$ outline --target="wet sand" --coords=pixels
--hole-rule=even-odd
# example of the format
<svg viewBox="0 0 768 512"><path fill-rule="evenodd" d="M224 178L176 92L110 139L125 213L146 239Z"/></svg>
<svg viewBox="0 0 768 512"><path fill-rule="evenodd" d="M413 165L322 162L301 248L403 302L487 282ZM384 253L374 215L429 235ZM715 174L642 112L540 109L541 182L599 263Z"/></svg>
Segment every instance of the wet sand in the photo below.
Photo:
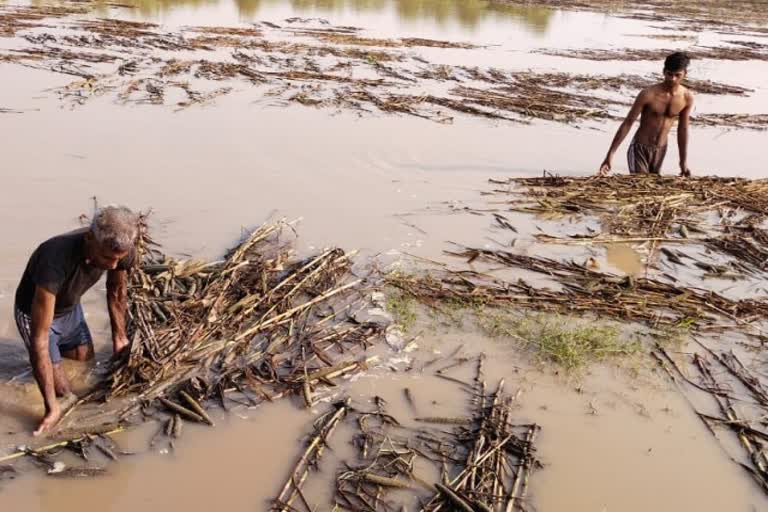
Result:
<svg viewBox="0 0 768 512"><path fill-rule="evenodd" d="M0 202L6 243L0 251L0 378L15 382L0 384L0 445L5 449L24 441L41 407L12 318L13 292L29 252L43 239L76 226L78 214L89 213L92 198L154 210L155 235L173 253L215 258L239 235L239 229L273 217L305 218L299 227L301 248L307 250L333 244L362 251L361 260L380 255L392 261L404 253L439 259L447 241L494 245L486 218L446 213L446 203L457 205L476 202L487 178L540 174L544 169L563 174L585 174L597 169L617 125L613 123L582 129L542 122L521 126L465 118L445 126L409 117L366 116L296 107L276 107L258 99L245 86L209 106L180 112L149 106L119 106L104 96L70 111L48 89L72 81L67 77L0 63L4 79L0 106L23 110L22 114L0 114L0 136L4 142ZM730 461L685 402L666 382L646 370L639 381L620 371L598 368L577 384L528 364L526 355L505 352L496 357L492 374L523 390L519 418L543 425L540 448L545 467L532 477L530 494L537 510L760 510L768 504L746 475ZM100 480L58 481L30 471L16 481L0 483L0 503L12 510L80 510L85 499L115 511L166 507L211 508L225 505L232 510L264 510L286 477L312 415L288 401L220 418L216 431L190 426L175 451L124 457ZM452 6L444 17L425 5L406 17L404 3L375 10L293 6L279 2L249 7L213 2L201 4L145 4L128 16L177 26L321 16L338 25L359 25L385 37L414 36L502 45L473 55L466 64L579 72L652 73L660 66L653 62L592 63L526 53L540 47L667 47L669 42L647 41L630 34L658 31L645 22L587 13L483 10L477 19ZM694 128L690 152L693 171L764 178L763 133ZM768 63L695 62L697 76L756 89L751 98L707 97L699 103L702 110L764 113ZM438 402L440 414L461 409L466 397L446 383L427 376L414 379L381 370L352 384L352 394L373 392L387 398L395 415L410 415L401 397L406 384ZM498 346L472 333L430 331L420 343L422 350L448 351L460 341L475 351L500 352ZM108 326L101 284L86 297L85 306L101 359L108 357ZM638 273L637 255L617 245L597 254L601 262L620 271ZM151 429L116 436L125 448L145 452ZM676 172L676 153L672 146L664 170ZM622 156L617 154L616 169L625 169Z"/></svg>

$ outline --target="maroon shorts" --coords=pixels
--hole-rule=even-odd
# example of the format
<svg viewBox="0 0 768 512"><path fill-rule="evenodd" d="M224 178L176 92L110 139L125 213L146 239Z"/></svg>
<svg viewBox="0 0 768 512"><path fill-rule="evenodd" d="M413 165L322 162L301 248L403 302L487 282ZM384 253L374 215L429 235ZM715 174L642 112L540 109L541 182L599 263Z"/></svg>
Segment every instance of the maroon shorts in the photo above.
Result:
<svg viewBox="0 0 768 512"><path fill-rule="evenodd" d="M642 144L633 141L629 147L627 155L629 170L631 174L645 174L649 173L656 174L660 174L662 166L667 150L667 146L654 146Z"/></svg>

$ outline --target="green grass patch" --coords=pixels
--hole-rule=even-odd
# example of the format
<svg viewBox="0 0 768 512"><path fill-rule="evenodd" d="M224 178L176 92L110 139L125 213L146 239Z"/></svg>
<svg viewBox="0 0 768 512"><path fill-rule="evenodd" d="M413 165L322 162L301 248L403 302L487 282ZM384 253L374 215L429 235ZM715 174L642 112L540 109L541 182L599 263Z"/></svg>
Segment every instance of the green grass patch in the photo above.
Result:
<svg viewBox="0 0 768 512"><path fill-rule="evenodd" d="M386 292L387 299L386 302L386 309L392 316L397 323L401 326L405 332L415 325L417 318L417 304L415 299L411 296L399 290L391 289Z"/></svg>
<svg viewBox="0 0 768 512"><path fill-rule="evenodd" d="M545 360L558 365L569 371L577 371L594 362L601 362L615 358L632 356L640 352L642 344L636 339L629 339L621 333L618 327L610 324L592 321L586 322L563 316L539 314L523 315L495 310L484 310L479 312L477 317L479 326L490 336L510 339L527 349L531 350Z"/></svg>

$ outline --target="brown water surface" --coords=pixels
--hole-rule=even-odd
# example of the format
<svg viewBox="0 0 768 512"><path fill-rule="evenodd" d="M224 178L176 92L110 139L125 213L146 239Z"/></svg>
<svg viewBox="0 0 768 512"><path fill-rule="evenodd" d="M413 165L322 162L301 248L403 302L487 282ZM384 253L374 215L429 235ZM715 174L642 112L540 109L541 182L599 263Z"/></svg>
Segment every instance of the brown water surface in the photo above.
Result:
<svg viewBox="0 0 768 512"><path fill-rule="evenodd" d="M732 465L684 400L662 380L647 373L640 382L620 372L598 371L577 382L528 366L516 351L473 334L426 336L420 342L420 350L410 355L425 361L463 345L466 356L483 350L489 357L485 376L492 387L503 376L510 394L518 396L514 422L536 422L542 426L537 450L544 467L531 478L531 501L537 510L621 510L631 512L651 509L717 511L726 509L737 511L757 510L768 504L736 465ZM252 409L237 406L229 415L217 414L215 429L187 424L182 437L171 450L164 440L147 453L147 442L158 426L152 423L139 430L113 436L122 449L139 452L109 466L109 475L95 480L59 480L28 474L4 486L0 499L11 510L80 510L85 500L115 512L135 510L137 506L157 510L172 506L203 510L225 506L232 511L265 510L286 477L290 467L303 450L301 442L315 415L329 407L324 401L307 412L288 400ZM398 373L382 367L354 380L344 390L359 407L372 409L371 396L385 398L387 410L405 425L415 425L414 414L404 398L403 388L411 389L419 415L454 417L466 414L469 396L458 386L425 374L402 373L405 363L392 362ZM332 508L327 502L331 480L343 461L355 462L349 427L335 435L321 472L310 477L309 499L323 510ZM472 369L450 371L449 375L470 380Z"/></svg>

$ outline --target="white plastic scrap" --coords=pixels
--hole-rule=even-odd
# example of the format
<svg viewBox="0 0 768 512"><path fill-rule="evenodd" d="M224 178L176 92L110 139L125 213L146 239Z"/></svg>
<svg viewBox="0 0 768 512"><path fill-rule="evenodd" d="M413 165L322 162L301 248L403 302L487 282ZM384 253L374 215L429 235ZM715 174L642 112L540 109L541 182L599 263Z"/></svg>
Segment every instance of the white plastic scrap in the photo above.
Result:
<svg viewBox="0 0 768 512"><path fill-rule="evenodd" d="M66 464L60 461L55 461L52 467L48 470L48 474L55 474L63 472L66 468Z"/></svg>

